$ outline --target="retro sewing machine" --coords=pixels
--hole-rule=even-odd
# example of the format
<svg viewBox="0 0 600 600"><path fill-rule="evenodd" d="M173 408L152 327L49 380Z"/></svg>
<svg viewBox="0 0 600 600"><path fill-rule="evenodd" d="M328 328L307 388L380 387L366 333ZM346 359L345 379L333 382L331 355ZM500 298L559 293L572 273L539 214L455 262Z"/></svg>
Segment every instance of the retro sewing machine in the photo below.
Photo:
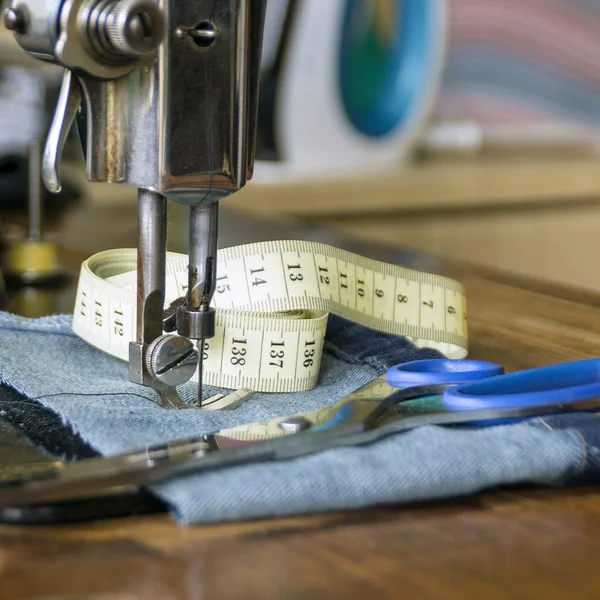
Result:
<svg viewBox="0 0 600 600"><path fill-rule="evenodd" d="M73 121L77 120L86 160L89 181L128 184L139 188L139 222L136 341L130 345L130 378L137 383L155 388L162 406L180 408L191 407L179 398L175 387L189 381L198 367L198 400L202 404L202 365L204 340L214 335L216 313L210 305L215 289L219 200L243 187L253 171L260 60L266 0L11 0L4 12L4 24L29 54L66 68L57 107L43 155L43 179L49 191L61 190L60 167L62 150ZM167 200L189 205L190 241L188 294L164 313ZM163 335L164 329L177 335Z"/></svg>

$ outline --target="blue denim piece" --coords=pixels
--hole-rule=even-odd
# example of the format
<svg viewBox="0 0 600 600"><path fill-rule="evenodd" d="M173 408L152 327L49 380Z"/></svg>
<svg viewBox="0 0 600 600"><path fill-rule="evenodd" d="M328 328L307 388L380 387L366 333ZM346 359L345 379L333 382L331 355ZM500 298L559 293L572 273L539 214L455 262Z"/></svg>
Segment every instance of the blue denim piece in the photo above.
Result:
<svg viewBox="0 0 600 600"><path fill-rule="evenodd" d="M180 477L150 488L169 503L174 517L186 524L215 522L311 513L457 496L499 485L526 483L556 485L583 477L592 461L588 440L569 424L551 429L546 423L536 419L531 423L481 429L425 427L366 446L333 450L288 461L241 466L205 474ZM30 320L0 312L0 382L52 409L94 448L106 456L143 446L213 431L221 428L285 415L334 403L396 363L438 356L434 351L416 349L405 339L378 333L331 316L319 386L310 392L278 395L258 394L235 412L165 411L151 401L155 393L128 381L127 364L94 349L71 333L69 316ZM182 395L192 397L195 385L182 386ZM586 424L597 417L582 416Z"/></svg>

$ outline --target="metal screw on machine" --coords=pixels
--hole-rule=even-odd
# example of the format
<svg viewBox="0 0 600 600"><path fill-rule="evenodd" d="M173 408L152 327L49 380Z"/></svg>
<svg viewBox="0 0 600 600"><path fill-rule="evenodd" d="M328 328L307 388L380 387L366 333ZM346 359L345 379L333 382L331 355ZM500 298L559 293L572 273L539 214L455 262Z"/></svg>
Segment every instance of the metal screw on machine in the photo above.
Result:
<svg viewBox="0 0 600 600"><path fill-rule="evenodd" d="M166 335L158 338L151 343L148 349L146 357L146 366L151 375L161 382L173 387L181 385L189 381L195 373L197 365L197 352L193 343L184 337L175 335Z"/></svg>
<svg viewBox="0 0 600 600"><path fill-rule="evenodd" d="M217 29L213 23L209 21L203 21L194 28L188 29L182 27L178 27L175 32L177 38L182 40L189 36L199 47L208 47L214 42L217 37L218 33Z"/></svg>

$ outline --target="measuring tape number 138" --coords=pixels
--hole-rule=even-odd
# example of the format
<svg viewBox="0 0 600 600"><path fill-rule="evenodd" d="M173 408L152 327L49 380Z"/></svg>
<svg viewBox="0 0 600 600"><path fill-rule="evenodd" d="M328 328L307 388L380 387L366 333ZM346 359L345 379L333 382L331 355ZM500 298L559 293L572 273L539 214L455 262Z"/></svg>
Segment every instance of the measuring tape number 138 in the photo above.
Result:
<svg viewBox="0 0 600 600"><path fill-rule="evenodd" d="M303 241L274 241L227 248L218 253L218 279L214 302L217 311L216 335L205 344L204 379L209 385L233 389L244 388L267 392L291 392L312 389L317 383L329 311L374 330L407 337L417 346L436 349L449 358L465 358L468 349L465 294L461 285L450 279L373 260L323 244ZM74 332L91 344L112 355L127 361L129 342L135 338L136 282L136 249L105 251L90 258L82 265L73 323ZM185 294L187 285L187 256L169 253L167 259L166 299L168 304Z"/></svg>

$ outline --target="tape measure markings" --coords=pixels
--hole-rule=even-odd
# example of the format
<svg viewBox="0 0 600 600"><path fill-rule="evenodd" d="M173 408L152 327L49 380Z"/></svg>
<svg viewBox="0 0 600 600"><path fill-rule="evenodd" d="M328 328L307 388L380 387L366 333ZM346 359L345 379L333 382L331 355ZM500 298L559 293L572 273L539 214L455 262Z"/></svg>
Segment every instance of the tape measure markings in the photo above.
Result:
<svg viewBox="0 0 600 600"><path fill-rule="evenodd" d="M375 261L323 244L299 241L278 241L245 245L219 251L217 288L214 304L217 309L216 336L207 342L205 358L205 380L210 385L275 392L307 390L315 386L318 377L328 312L332 312L365 326L384 332L406 336L419 347L433 347L452 359L466 356L466 302L461 285L447 278ZM73 322L75 332L92 344L111 354L127 360L129 342L135 336L136 250L111 250L94 256L83 264ZM187 256L168 253L166 295L168 303L185 294L187 287Z"/></svg>

